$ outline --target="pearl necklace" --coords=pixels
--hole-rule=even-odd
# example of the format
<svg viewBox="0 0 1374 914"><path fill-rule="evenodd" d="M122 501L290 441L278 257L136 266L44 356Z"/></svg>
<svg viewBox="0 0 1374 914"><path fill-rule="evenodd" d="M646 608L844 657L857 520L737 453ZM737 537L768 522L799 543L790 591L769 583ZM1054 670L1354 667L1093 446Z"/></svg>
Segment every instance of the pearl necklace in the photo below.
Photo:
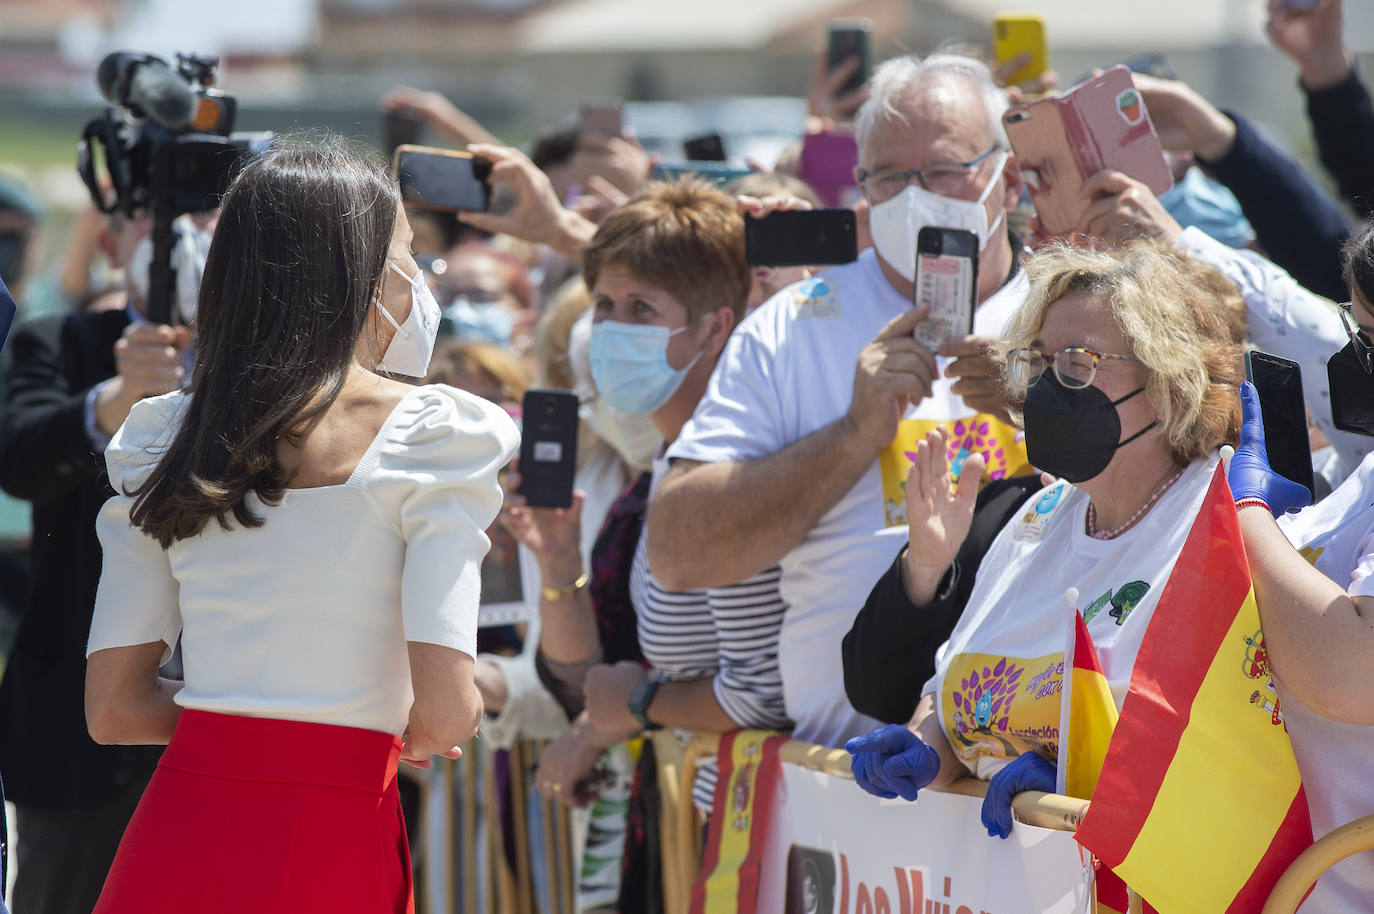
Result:
<svg viewBox="0 0 1374 914"><path fill-rule="evenodd" d="M1111 530L1101 531L1096 530L1096 514L1094 505L1090 502L1086 514L1086 531L1089 536L1101 540L1108 540L1113 539L1130 529L1152 506L1181 476L1184 469L1180 469L1171 476L1165 480L1129 519L1121 525Z"/></svg>

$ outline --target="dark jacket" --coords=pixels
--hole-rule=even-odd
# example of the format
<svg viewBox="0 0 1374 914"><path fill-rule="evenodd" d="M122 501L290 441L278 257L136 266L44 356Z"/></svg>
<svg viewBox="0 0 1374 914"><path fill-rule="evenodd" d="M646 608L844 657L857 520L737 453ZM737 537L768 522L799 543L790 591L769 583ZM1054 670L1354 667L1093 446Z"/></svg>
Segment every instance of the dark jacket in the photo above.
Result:
<svg viewBox="0 0 1374 914"><path fill-rule="evenodd" d="M1374 215L1374 140L1374 102L1353 67L1347 78L1337 85L1325 89L1312 91L1304 89L1307 99L1307 108L1320 161L1335 179L1341 195L1363 219Z"/></svg>
<svg viewBox="0 0 1374 914"><path fill-rule="evenodd" d="M0 488L33 504L32 575L20 627L0 684L0 766L11 801L24 805L70 808L98 804L135 776L145 776L158 749L97 746L88 735L84 713L85 650L101 567L101 551L94 527L99 510L112 493L107 481L103 456L95 453L85 427L85 400L92 387L115 374L114 347L130 318L121 310L38 319L16 330L9 342L12 360L8 381L8 400L0 414Z"/></svg>
<svg viewBox="0 0 1374 914"><path fill-rule="evenodd" d="M914 606L907 597L901 579L901 550L892 566L878 580L841 645L846 695L856 711L887 723L908 723L915 711L922 687L935 671L935 652L948 639L969 598L981 560L1001 529L1042 485L1037 475L1014 477L989 483L978 496L970 531L928 606Z"/></svg>
<svg viewBox="0 0 1374 914"><path fill-rule="evenodd" d="M1336 301L1345 301L1348 296L1341 272L1340 248L1351 231L1345 212L1300 165L1262 136L1246 119L1227 110L1237 129L1236 139L1228 153L1216 161L1198 160L1205 170L1235 195L1265 255L1309 290Z"/></svg>

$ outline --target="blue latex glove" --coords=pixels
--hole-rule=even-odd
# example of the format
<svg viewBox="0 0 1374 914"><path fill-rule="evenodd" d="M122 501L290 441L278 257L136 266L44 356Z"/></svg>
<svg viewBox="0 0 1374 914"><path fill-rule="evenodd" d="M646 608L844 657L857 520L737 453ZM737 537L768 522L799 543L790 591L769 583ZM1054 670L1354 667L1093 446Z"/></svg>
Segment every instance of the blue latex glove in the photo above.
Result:
<svg viewBox="0 0 1374 914"><path fill-rule="evenodd" d="M930 783L939 772L940 760L936 751L904 726L891 724L868 734L853 738L846 743L845 749L852 754L851 769L857 782L866 792L889 800L898 796L914 802L920 789Z"/></svg>
<svg viewBox="0 0 1374 914"><path fill-rule="evenodd" d="M1034 752L1026 752L1010 762L991 779L982 807L981 819L990 836L996 836L1004 839L1009 836L1012 826L1011 800L1015 795L1024 791L1033 790L1053 793L1056 788L1056 767Z"/></svg>
<svg viewBox="0 0 1374 914"><path fill-rule="evenodd" d="M1231 461L1227 477L1234 498L1238 501L1244 498L1259 498L1269 505L1276 518L1290 511L1297 511L1311 503L1311 494L1306 487L1274 472L1268 463L1259 397L1253 385L1248 381L1241 384L1242 422L1240 443Z"/></svg>

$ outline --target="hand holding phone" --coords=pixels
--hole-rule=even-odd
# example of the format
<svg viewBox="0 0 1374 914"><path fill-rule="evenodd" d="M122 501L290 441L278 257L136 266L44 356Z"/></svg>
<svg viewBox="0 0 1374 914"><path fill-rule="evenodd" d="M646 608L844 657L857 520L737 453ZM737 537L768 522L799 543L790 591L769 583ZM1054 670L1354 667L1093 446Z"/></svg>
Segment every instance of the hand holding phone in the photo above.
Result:
<svg viewBox="0 0 1374 914"><path fill-rule="evenodd" d="M867 19L836 19L829 23L826 56L826 73L833 73L852 59L857 61L857 65L848 77L833 91L832 96L837 99L855 92L867 84L871 78L872 66L871 36L873 23Z"/></svg>
<svg viewBox="0 0 1374 914"><path fill-rule="evenodd" d="M491 204L490 165L486 160L474 158L470 153L453 151L435 147L401 145L395 152L393 168L406 203L426 209L449 212L467 211L486 212Z"/></svg>
<svg viewBox="0 0 1374 914"><path fill-rule="evenodd" d="M1246 377L1255 387L1260 402L1266 454L1271 469L1278 474L1305 487L1310 501L1315 490L1305 402L1303 398L1301 372L1296 362L1256 350L1245 352Z"/></svg>

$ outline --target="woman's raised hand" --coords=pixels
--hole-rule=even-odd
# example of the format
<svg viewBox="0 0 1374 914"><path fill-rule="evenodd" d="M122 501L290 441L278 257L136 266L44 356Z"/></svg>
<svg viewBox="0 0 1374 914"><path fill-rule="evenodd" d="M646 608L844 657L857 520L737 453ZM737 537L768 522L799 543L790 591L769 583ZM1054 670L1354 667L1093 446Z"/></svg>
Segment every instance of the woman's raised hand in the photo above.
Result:
<svg viewBox="0 0 1374 914"><path fill-rule="evenodd" d="M499 516L500 523L521 544L527 547L538 560L541 570L551 586L562 586L579 577L582 567L581 542L581 515L586 492L575 490L569 508L534 508L526 506L524 496L519 493L521 482L517 461L513 461L511 470L504 475L502 483L506 498Z"/></svg>
<svg viewBox="0 0 1374 914"><path fill-rule="evenodd" d="M909 530L909 544L903 560L903 583L909 599L916 605L925 605L934 597L940 581L952 563L969 531L980 480L986 467L982 454L973 453L964 460L956 486L950 484L950 466L947 454L948 437L944 429L935 429L918 442L906 483L905 495Z"/></svg>

